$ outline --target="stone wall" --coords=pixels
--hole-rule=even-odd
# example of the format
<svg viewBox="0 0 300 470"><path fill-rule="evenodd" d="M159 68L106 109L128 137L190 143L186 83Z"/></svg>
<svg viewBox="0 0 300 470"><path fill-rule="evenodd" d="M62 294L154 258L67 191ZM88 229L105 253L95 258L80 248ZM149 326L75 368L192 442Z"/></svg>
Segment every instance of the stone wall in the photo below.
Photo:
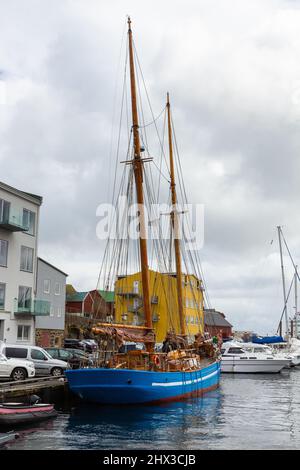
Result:
<svg viewBox="0 0 300 470"><path fill-rule="evenodd" d="M36 345L42 347L63 347L64 334L64 330L46 329L36 329Z"/></svg>

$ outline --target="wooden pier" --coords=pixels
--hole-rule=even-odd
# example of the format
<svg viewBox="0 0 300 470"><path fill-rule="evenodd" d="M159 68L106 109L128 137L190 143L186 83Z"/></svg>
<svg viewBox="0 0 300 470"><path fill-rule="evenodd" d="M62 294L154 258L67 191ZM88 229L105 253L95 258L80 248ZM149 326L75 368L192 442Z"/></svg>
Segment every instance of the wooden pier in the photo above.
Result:
<svg viewBox="0 0 300 470"><path fill-rule="evenodd" d="M17 397L24 397L28 396L32 394L44 394L44 392L50 393L53 391L59 391L67 393L67 385L65 377L38 377L22 381L4 382L0 383L0 402L8 401Z"/></svg>

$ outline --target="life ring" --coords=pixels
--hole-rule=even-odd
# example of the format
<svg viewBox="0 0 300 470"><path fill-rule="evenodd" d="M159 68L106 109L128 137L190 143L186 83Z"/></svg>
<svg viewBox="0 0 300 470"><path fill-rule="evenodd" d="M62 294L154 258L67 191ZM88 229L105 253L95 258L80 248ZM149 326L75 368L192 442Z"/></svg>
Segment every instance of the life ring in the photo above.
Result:
<svg viewBox="0 0 300 470"><path fill-rule="evenodd" d="M154 364L158 366L160 364L160 360L158 355L154 355L153 358L153 360Z"/></svg>

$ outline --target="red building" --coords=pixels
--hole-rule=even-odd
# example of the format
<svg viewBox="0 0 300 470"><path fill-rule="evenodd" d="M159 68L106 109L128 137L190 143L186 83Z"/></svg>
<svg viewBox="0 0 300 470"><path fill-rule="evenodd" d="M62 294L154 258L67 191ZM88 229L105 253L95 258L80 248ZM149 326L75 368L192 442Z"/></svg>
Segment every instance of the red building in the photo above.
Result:
<svg viewBox="0 0 300 470"><path fill-rule="evenodd" d="M212 337L221 333L223 339L227 338L231 338L233 336L232 331L232 325L225 319L225 315L223 313L219 312L214 309L204 309L204 319L205 331L209 332Z"/></svg>
<svg viewBox="0 0 300 470"><path fill-rule="evenodd" d="M87 318L91 320L107 321L109 317L114 315L114 292L95 290L80 292L76 291L71 285L67 285L66 302L66 314Z"/></svg>

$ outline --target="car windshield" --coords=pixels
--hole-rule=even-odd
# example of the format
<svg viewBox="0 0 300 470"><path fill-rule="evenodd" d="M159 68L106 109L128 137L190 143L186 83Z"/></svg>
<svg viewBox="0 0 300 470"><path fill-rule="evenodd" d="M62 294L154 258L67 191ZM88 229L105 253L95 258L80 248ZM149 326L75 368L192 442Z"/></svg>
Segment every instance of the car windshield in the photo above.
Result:
<svg viewBox="0 0 300 470"><path fill-rule="evenodd" d="M0 360L2 361L6 361L7 359L5 355L1 353L0 354Z"/></svg>
<svg viewBox="0 0 300 470"><path fill-rule="evenodd" d="M48 359L53 359L53 357L44 349L40 350L45 354Z"/></svg>
<svg viewBox="0 0 300 470"><path fill-rule="evenodd" d="M70 350L73 354L84 357L86 357L86 353L84 351L78 350L74 349L76 350Z"/></svg>

